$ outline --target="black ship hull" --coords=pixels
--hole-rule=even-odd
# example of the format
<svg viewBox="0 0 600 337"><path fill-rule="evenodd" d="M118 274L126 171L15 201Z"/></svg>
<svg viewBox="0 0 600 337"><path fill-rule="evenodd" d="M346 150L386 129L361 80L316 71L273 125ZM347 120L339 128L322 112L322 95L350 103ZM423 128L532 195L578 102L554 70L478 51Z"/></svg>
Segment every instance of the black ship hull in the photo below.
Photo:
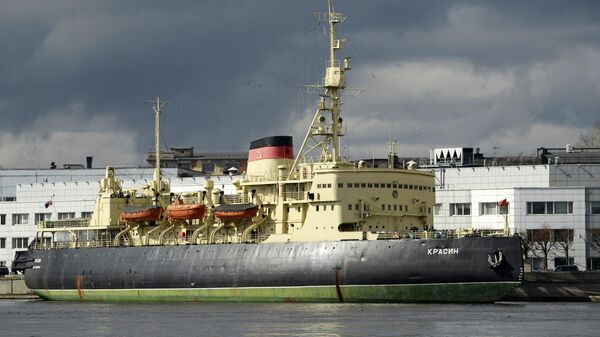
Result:
<svg viewBox="0 0 600 337"><path fill-rule="evenodd" d="M16 268L24 270L26 285L44 299L52 300L109 301L305 301L322 302L335 301L358 302L491 302L497 300L519 284L522 276L522 261L519 237L488 238L487 237L421 240L417 239L294 243L191 245L64 249L32 249L17 257Z"/></svg>

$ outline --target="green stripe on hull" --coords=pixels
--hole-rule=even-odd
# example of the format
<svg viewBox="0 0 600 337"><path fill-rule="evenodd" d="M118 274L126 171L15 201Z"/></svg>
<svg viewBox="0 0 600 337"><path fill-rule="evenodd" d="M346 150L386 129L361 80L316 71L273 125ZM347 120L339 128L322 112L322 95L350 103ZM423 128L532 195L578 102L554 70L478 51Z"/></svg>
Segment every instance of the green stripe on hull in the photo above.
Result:
<svg viewBox="0 0 600 337"><path fill-rule="evenodd" d="M48 300L67 301L129 302L336 302L340 301L335 286L309 286L305 287L226 288L128 289L103 289L59 290L37 289L33 291L41 297ZM467 283L435 284L340 286L343 302L492 302L498 300L519 284L518 282L499 282L497 283Z"/></svg>

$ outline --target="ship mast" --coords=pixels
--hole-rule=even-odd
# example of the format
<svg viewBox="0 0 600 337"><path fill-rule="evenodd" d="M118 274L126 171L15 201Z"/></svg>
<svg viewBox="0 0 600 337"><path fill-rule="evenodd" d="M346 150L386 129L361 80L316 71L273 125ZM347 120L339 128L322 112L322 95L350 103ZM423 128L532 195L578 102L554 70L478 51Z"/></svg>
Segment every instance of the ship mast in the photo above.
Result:
<svg viewBox="0 0 600 337"><path fill-rule="evenodd" d="M343 136L342 128L341 105L340 97L342 89L345 89L345 72L350 70L349 58L344 58L342 66L336 58L336 51L342 48L346 39L336 39L335 33L337 24L342 22L347 18L343 14L335 12L329 0L327 13L317 13L319 19L328 22L329 34L329 57L326 68L325 77L322 84L318 85L307 85L305 87L313 92L317 92L321 95L315 114L296 158L290 170L290 176L292 175L300 159L304 159L313 149L321 148L321 153L319 159L319 163L330 163L334 165L341 162L340 141L340 137ZM326 113L331 113L329 125L325 116ZM309 140L315 143L309 146Z"/></svg>
<svg viewBox="0 0 600 337"><path fill-rule="evenodd" d="M156 100L148 102L153 104L153 109L155 113L155 154L156 162L154 174L154 181L155 195L161 193L162 187L162 180L160 168L160 118L161 108L167 104L171 103L168 101L161 101L160 97L156 96Z"/></svg>

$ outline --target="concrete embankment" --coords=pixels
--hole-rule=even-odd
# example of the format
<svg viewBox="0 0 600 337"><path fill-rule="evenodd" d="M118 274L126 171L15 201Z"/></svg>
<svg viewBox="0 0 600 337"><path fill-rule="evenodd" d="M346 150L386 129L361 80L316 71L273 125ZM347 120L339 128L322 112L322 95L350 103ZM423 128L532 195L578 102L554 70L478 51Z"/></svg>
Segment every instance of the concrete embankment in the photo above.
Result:
<svg viewBox="0 0 600 337"><path fill-rule="evenodd" d="M525 274L524 282L509 294L503 298L503 300L512 301L595 301L600 299L600 272L532 272Z"/></svg>
<svg viewBox="0 0 600 337"><path fill-rule="evenodd" d="M27 288L23 279L22 275L13 275L9 276L0 277L0 299L6 299L29 298L39 298L32 291Z"/></svg>

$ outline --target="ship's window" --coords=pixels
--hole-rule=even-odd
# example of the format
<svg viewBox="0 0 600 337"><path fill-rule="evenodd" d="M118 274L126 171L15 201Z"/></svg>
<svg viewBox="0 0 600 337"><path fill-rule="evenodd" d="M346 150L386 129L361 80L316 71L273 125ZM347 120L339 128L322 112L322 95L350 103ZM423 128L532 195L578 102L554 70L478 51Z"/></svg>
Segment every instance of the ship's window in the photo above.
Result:
<svg viewBox="0 0 600 337"><path fill-rule="evenodd" d="M348 210L351 211L352 209L352 204L348 204Z"/></svg>
<svg viewBox="0 0 600 337"><path fill-rule="evenodd" d="M387 205L388 211L391 211L391 204L389 204Z"/></svg>
<svg viewBox="0 0 600 337"><path fill-rule="evenodd" d="M359 204L355 204L355 210L359 210Z"/></svg>
<svg viewBox="0 0 600 337"><path fill-rule="evenodd" d="M360 184L358 183L354 183L354 188L359 188L360 186Z"/></svg>
<svg viewBox="0 0 600 337"><path fill-rule="evenodd" d="M385 210L385 204L382 204L381 207L384 212Z"/></svg>
<svg viewBox="0 0 600 337"><path fill-rule="evenodd" d="M300 212L300 207L297 207L297 212Z"/></svg>
<svg viewBox="0 0 600 337"><path fill-rule="evenodd" d="M423 186L419 186L419 190L423 190Z"/></svg>
<svg viewBox="0 0 600 337"><path fill-rule="evenodd" d="M404 205L404 211L407 212L408 212L408 205Z"/></svg>
<svg viewBox="0 0 600 337"><path fill-rule="evenodd" d="M387 186L383 183L381 183L380 186L381 188L385 188Z"/></svg>
<svg viewBox="0 0 600 337"><path fill-rule="evenodd" d="M321 188L321 184L317 184L317 188Z"/></svg>
<svg viewBox="0 0 600 337"><path fill-rule="evenodd" d="M370 188L374 187L373 186L373 184L372 183L368 183L367 187Z"/></svg>
<svg viewBox="0 0 600 337"><path fill-rule="evenodd" d="M409 185L409 189L412 190L416 187L413 185Z"/></svg>
<svg viewBox="0 0 600 337"><path fill-rule="evenodd" d="M319 205L314 206L316 207L316 211L319 211Z"/></svg>
<svg viewBox="0 0 600 337"><path fill-rule="evenodd" d="M364 188L366 187L366 183L361 183L361 187Z"/></svg>
<svg viewBox="0 0 600 337"><path fill-rule="evenodd" d="M393 210L396 211L397 211L397 206L395 203L393 206Z"/></svg>
<svg viewBox="0 0 600 337"><path fill-rule="evenodd" d="M353 184L352 186L352 183L347 183L347 188L352 188Z"/></svg>
<svg viewBox="0 0 600 337"><path fill-rule="evenodd" d="M343 188L343 183L338 183L338 188Z"/></svg>
<svg viewBox="0 0 600 337"><path fill-rule="evenodd" d="M332 186L331 182L330 184L327 184L327 188L331 188Z"/></svg>
<svg viewBox="0 0 600 337"><path fill-rule="evenodd" d="M431 207L428 207L428 213L431 214Z"/></svg>
<svg viewBox="0 0 600 337"><path fill-rule="evenodd" d="M434 188L433 186L432 191L435 192L435 187Z"/></svg>
<svg viewBox="0 0 600 337"><path fill-rule="evenodd" d="M397 188L397 184L392 184L394 185L390 184L387 184L387 188L392 188L396 189Z"/></svg>
<svg viewBox="0 0 600 337"><path fill-rule="evenodd" d="M334 208L334 205L331 205L331 209L333 212Z"/></svg>
<svg viewBox="0 0 600 337"><path fill-rule="evenodd" d="M375 183L374 186L375 188L379 188L379 183Z"/></svg>
<svg viewBox="0 0 600 337"><path fill-rule="evenodd" d="M403 187L404 189L408 189L408 185L406 184L404 184Z"/></svg>
<svg viewBox="0 0 600 337"><path fill-rule="evenodd" d="M357 227L355 223L343 223L338 226L338 231L343 232L347 232L356 231L356 227Z"/></svg>

